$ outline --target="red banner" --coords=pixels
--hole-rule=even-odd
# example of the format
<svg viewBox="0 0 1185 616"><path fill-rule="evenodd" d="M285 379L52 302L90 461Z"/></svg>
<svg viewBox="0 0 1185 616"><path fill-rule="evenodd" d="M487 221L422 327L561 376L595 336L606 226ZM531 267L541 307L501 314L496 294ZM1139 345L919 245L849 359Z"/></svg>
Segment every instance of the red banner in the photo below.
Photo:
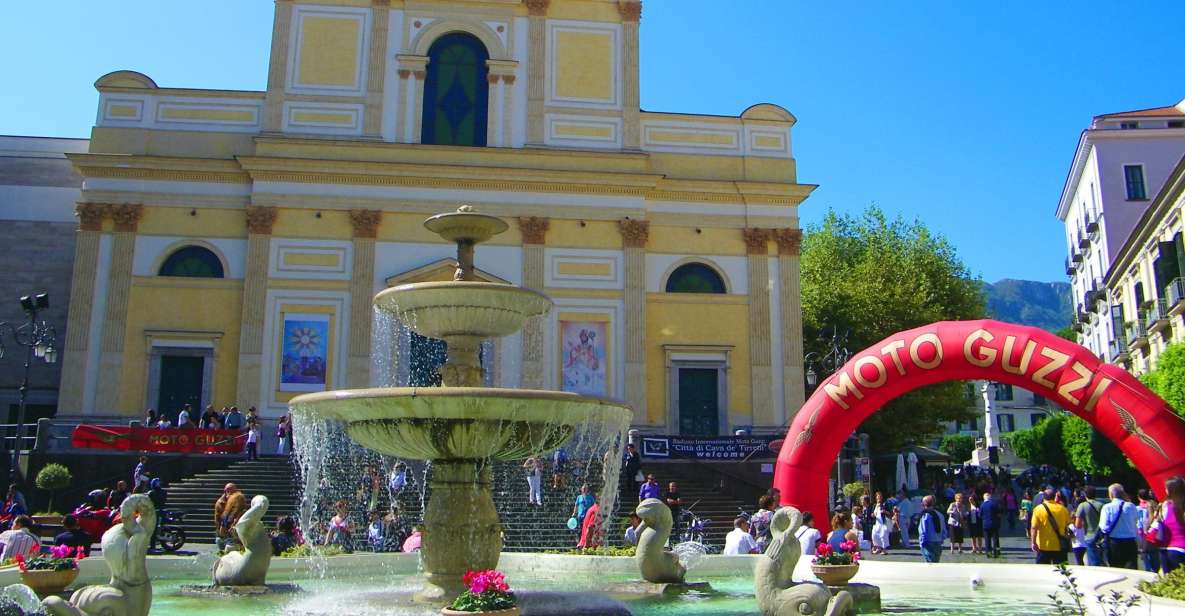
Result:
<svg viewBox="0 0 1185 616"><path fill-rule="evenodd" d="M246 433L236 430L215 430L102 426L82 424L76 427L71 434L71 446L81 449L107 449L164 453L241 453L244 449Z"/></svg>

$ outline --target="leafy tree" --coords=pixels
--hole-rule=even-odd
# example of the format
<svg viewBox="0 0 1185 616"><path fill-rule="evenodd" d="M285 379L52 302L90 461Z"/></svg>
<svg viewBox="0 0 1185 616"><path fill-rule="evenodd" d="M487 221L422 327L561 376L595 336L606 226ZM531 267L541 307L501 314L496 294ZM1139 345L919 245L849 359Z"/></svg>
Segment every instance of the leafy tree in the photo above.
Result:
<svg viewBox="0 0 1185 616"><path fill-rule="evenodd" d="M900 218L889 219L874 205L858 216L829 212L820 225L806 229L801 258L804 335L807 351L825 353L832 332L847 333L846 346L855 353L894 333L942 320L983 318L985 309L982 281L972 277L948 241L917 221L910 223ZM860 430L869 434L875 451L891 451L908 443L922 441L942 431L942 422L970 419L974 412L967 403L961 383L951 382L920 388L891 402L864 422Z"/></svg>
<svg viewBox="0 0 1185 616"><path fill-rule="evenodd" d="M1141 377L1141 381L1172 406L1179 415L1185 416L1185 343L1176 343L1168 346L1159 356L1155 370L1149 372Z"/></svg>
<svg viewBox="0 0 1185 616"><path fill-rule="evenodd" d="M1085 420L1075 415L1064 416L1062 428L1062 445L1069 467L1081 472L1085 472L1094 475L1114 477L1118 474L1130 471L1133 467L1116 445L1097 431Z"/></svg>
<svg viewBox="0 0 1185 616"><path fill-rule="evenodd" d="M1046 464L1061 468L1067 468L1067 461L1062 439L1063 425L1066 419L1066 415L1057 415L1041 422L1032 428L1019 430L1004 435L1012 450L1019 457L1034 465Z"/></svg>
<svg viewBox="0 0 1185 616"><path fill-rule="evenodd" d="M73 479L71 472L66 466L56 463L49 463L39 471L35 479L35 485L40 489L47 490L50 494L49 502L47 508L49 511L53 511L52 500L55 491L68 487Z"/></svg>
<svg viewBox="0 0 1185 616"><path fill-rule="evenodd" d="M1078 337L1072 326L1067 326L1059 329L1055 332L1055 335L1075 343L1078 344Z"/></svg>
<svg viewBox="0 0 1185 616"><path fill-rule="evenodd" d="M940 451L951 456L954 463L958 464L962 464L970 459L975 448L975 437L971 435L957 434L944 435L939 447Z"/></svg>

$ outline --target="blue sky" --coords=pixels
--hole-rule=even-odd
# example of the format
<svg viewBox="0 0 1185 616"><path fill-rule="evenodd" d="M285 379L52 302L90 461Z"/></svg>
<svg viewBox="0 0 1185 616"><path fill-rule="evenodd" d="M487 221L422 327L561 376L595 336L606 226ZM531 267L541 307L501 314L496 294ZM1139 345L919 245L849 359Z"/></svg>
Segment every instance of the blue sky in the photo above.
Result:
<svg viewBox="0 0 1185 616"><path fill-rule="evenodd" d="M646 0L642 34L642 103L647 110L735 114L758 102L780 103L799 118L793 134L800 182L821 185L801 210L805 223L818 221L827 208L855 212L874 202L887 212L920 219L949 238L972 270L989 281L1005 277L1063 281L1064 239L1053 213L1079 133L1096 114L1177 103L1185 96L1185 62L1181 61L1182 2L1114 3L929 2L795 2L779 0ZM98 96L91 85L102 73L125 68L147 73L163 86L262 90L265 86L273 4L267 0L205 0L193 2L67 0L63 2L7 2L0 12L0 51L10 78L0 95L0 134L86 136L94 120Z"/></svg>

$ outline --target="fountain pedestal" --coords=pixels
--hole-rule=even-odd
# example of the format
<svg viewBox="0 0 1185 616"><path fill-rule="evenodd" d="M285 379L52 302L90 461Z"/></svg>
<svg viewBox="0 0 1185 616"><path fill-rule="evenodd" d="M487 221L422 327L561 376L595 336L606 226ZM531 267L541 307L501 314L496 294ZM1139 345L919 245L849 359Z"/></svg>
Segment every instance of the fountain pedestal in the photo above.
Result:
<svg viewBox="0 0 1185 616"><path fill-rule="evenodd" d="M491 468L483 462L464 460L439 460L434 463L430 482L431 494L424 517L425 528L422 536L421 556L426 574L425 586L416 596L417 600L434 603L447 602L465 590L463 576L469 570L496 569L502 546L502 533L491 491Z"/></svg>

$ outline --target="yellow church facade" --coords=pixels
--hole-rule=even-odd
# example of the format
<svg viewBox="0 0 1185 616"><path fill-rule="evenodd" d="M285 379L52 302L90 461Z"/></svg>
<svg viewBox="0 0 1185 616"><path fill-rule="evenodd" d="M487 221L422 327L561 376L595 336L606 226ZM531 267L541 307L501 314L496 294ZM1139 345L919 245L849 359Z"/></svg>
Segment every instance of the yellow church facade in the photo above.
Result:
<svg viewBox="0 0 1185 616"><path fill-rule="evenodd" d="M174 416L182 404L257 407L265 418L284 414L288 400L309 390L426 384L439 346L375 315L370 298L391 285L451 277L454 249L421 226L425 217L466 205L510 221L511 230L476 249L480 277L541 290L555 300L555 309L518 335L486 344L481 359L491 386L561 389L627 400L635 409L635 427L651 432L715 435L741 428L772 431L784 425L803 400L798 209L814 187L797 183L790 134L796 118L778 105L758 104L733 117L641 111L639 103L639 2L611 0L277 0L266 92L168 88L135 71L116 71L98 79L99 107L88 153L68 155L83 181L58 413L142 416L148 407Z"/></svg>

